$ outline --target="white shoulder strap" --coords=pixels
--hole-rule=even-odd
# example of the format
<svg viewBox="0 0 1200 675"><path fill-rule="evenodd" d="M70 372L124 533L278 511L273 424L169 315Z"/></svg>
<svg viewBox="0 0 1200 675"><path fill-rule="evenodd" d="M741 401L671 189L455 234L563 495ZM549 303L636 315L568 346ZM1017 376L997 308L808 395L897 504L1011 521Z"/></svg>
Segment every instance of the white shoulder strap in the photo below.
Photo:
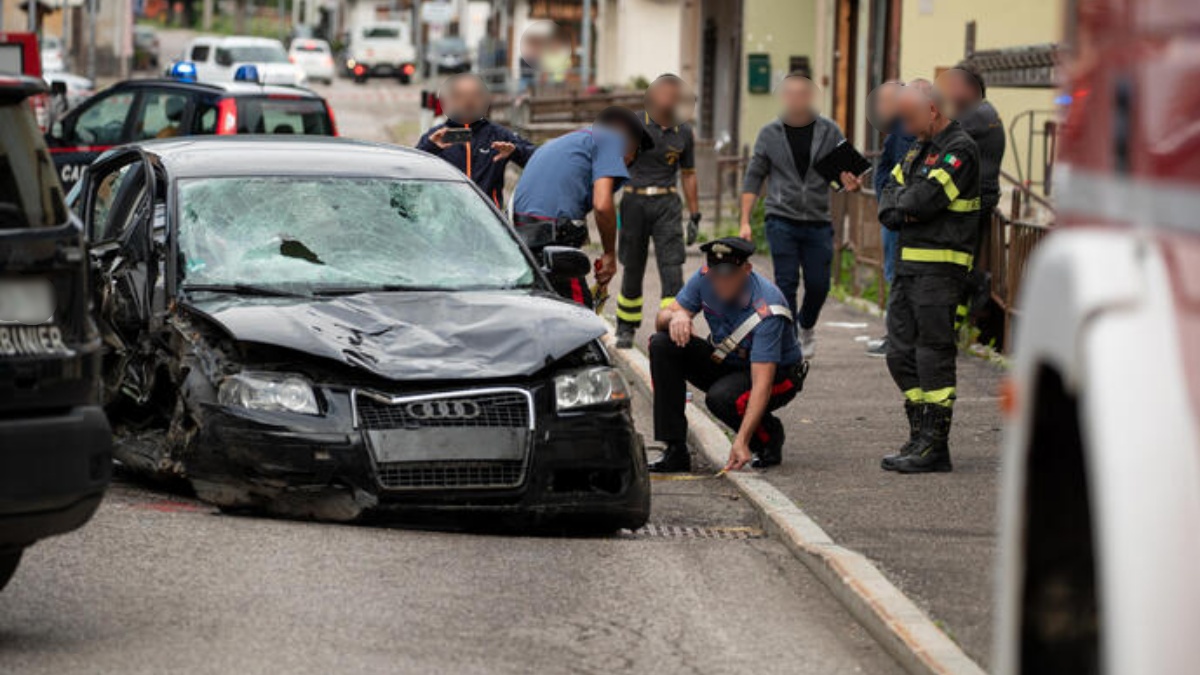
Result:
<svg viewBox="0 0 1200 675"><path fill-rule="evenodd" d="M713 361L722 362L728 355L737 349L741 342L753 332L765 317L762 313L756 311L745 319L725 340L714 346ZM783 305L769 305L765 308L770 312L766 316L781 316L787 318L790 322L794 318L789 308Z"/></svg>

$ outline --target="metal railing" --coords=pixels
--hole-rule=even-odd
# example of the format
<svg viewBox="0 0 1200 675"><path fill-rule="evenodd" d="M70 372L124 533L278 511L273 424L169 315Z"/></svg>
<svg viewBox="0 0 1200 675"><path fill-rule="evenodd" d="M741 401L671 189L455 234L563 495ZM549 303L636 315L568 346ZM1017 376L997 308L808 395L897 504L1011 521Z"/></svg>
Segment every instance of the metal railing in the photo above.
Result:
<svg viewBox="0 0 1200 675"><path fill-rule="evenodd" d="M835 234L834 280L839 283L849 271L848 292L861 297L865 281L873 277L879 290L876 300L880 308L886 307L887 295L883 272L883 248L876 196L871 190L853 193L834 193L831 197ZM992 225L983 244L978 262L979 269L990 275L990 296L1003 315L1004 344L1008 345L1013 319L1019 312L1016 302L1026 267L1032 251L1054 225L1028 222L1012 218L997 208L992 215ZM1037 197L1019 189L1013 189L1010 214L1023 214L1022 204Z"/></svg>

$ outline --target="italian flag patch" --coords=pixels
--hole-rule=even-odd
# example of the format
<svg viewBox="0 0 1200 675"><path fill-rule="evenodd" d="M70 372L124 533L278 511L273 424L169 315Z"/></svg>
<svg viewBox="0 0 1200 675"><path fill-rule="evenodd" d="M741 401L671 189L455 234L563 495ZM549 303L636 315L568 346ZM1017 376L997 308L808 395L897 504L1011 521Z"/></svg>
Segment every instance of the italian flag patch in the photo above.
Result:
<svg viewBox="0 0 1200 675"><path fill-rule="evenodd" d="M949 153L944 156L943 161L950 166L955 169L960 168L962 163L954 154Z"/></svg>

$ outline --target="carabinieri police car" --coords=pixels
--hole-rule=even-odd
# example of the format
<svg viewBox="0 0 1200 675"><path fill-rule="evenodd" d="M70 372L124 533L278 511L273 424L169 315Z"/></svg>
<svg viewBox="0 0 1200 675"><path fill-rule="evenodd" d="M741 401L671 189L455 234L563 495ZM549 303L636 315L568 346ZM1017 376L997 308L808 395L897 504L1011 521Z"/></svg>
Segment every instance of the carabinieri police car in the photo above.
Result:
<svg viewBox="0 0 1200 675"><path fill-rule="evenodd" d="M196 82L194 64L179 61L169 69L170 78L130 80L119 82L81 104L54 123L46 139L64 190L69 190L79 179L84 169L105 150L118 145L145 140L190 135L289 134L336 136L337 130L332 109L322 97L309 90L296 87L258 84L259 74L254 66L243 66L235 76L235 82Z"/></svg>

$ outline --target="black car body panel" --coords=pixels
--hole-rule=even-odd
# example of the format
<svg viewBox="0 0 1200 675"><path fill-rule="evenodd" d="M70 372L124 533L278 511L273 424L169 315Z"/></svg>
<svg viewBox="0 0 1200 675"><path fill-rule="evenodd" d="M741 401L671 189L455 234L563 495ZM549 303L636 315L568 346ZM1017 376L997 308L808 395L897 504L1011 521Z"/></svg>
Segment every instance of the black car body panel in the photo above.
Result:
<svg viewBox="0 0 1200 675"><path fill-rule="evenodd" d="M111 433L98 401L101 343L89 300L89 268L80 222L68 215L42 139L21 99L42 89L44 84L0 78L0 139L7 160L0 172L0 184L13 185L15 194L0 194L5 216L0 224L0 283L47 282L52 290L54 309L48 320L27 323L0 315L0 555L10 554L40 539L79 527L93 515L109 482L111 467ZM22 162L28 160L37 164L32 170Z"/></svg>
<svg viewBox="0 0 1200 675"><path fill-rule="evenodd" d="M367 293L314 300L239 298L190 299L190 306L208 317L237 341L268 344L351 365L388 379L491 379L531 375L605 333L604 321L581 306L515 293L477 292Z"/></svg>
<svg viewBox="0 0 1200 675"><path fill-rule="evenodd" d="M101 263L101 286L111 289L102 318L106 341L121 358L107 358L109 403L120 432L116 455L132 469L187 478L201 498L227 509L247 508L288 516L347 521L378 511L482 511L540 519L581 518L613 527L638 527L648 518L650 494L643 447L624 394L589 406L559 410L554 382L565 373L612 366L599 340L606 327L595 314L555 295L519 238L487 198L460 173L437 159L412 150L339 140L235 137L157 141L114 150L97 161L80 196L85 206L96 201L90 185L129 162L141 162L165 206L141 211L157 214L149 235L123 234L125 242L148 236L153 254L139 274L117 277L120 266ZM184 277L182 255L172 254L177 240L174 203L180 183L201 178L312 176L459 183L475 197L535 273L534 286L483 290L383 290L324 295L254 293L232 288L202 288ZM231 403L220 394L225 383L249 373L289 373L311 384L316 409L309 412L259 409ZM110 260L102 246L97 259Z"/></svg>

